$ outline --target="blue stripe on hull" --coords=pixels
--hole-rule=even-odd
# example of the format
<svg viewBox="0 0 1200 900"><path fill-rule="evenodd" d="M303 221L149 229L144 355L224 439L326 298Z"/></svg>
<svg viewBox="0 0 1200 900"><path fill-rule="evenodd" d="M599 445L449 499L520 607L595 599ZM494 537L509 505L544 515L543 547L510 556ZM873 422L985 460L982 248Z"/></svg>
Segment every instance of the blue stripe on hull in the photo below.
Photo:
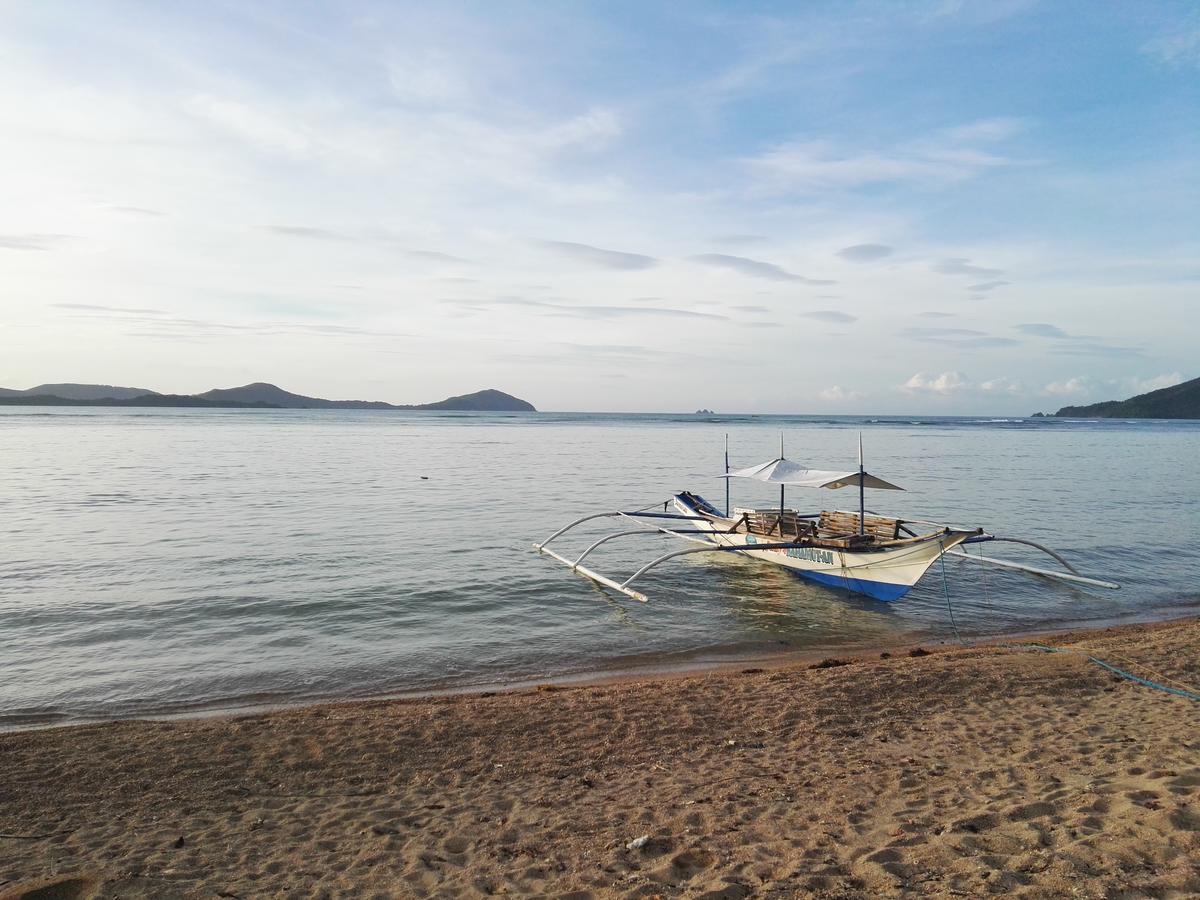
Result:
<svg viewBox="0 0 1200 900"><path fill-rule="evenodd" d="M900 599L911 590L911 586L900 584L891 584L829 574L795 569L789 570L802 577L830 587L850 590L880 601L890 602Z"/></svg>

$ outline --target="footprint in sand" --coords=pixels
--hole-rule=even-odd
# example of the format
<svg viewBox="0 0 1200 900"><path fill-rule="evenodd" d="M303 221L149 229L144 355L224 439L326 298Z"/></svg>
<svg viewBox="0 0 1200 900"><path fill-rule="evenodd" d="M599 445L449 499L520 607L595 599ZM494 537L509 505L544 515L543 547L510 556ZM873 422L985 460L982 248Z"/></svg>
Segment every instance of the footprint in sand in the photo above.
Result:
<svg viewBox="0 0 1200 900"><path fill-rule="evenodd" d="M0 900L89 900L97 894L101 881L91 876L59 876L19 883L0 890Z"/></svg>
<svg viewBox="0 0 1200 900"><path fill-rule="evenodd" d="M1045 802L1035 802L1012 808L1008 814L1009 819L1015 821L1028 821L1032 819L1051 816L1057 811L1053 804Z"/></svg>
<svg viewBox="0 0 1200 900"><path fill-rule="evenodd" d="M738 882L727 882L714 885L696 895L696 900L741 900L751 895L751 889L747 886Z"/></svg>
<svg viewBox="0 0 1200 900"><path fill-rule="evenodd" d="M690 879L700 872L712 865L715 860L712 854L700 849L692 849L681 852L671 859L672 874L681 881Z"/></svg>

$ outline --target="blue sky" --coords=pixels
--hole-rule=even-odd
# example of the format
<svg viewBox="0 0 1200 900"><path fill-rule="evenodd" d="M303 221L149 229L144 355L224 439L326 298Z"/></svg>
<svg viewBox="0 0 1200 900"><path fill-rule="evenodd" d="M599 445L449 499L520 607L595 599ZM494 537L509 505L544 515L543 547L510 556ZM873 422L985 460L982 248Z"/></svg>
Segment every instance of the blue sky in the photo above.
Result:
<svg viewBox="0 0 1200 900"><path fill-rule="evenodd" d="M1200 11L1191 3L728 3L228 4L72 3L6 4L0 39L0 275L0 385L23 388L43 381L96 381L188 392L264 379L302 393L415 402L494 385L549 409L1021 413L1134 393L1195 376L1200 276Z"/></svg>

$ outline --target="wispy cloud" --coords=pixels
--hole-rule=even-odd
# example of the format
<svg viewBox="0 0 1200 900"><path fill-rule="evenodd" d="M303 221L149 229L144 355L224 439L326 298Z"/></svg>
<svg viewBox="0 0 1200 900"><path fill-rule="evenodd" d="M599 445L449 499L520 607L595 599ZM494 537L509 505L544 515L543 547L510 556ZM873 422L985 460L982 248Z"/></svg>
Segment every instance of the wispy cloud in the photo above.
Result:
<svg viewBox="0 0 1200 900"><path fill-rule="evenodd" d="M63 234L49 234L28 233L24 234L0 234L0 249L45 251L49 250L65 241L69 240L74 236Z"/></svg>
<svg viewBox="0 0 1200 900"><path fill-rule="evenodd" d="M102 321L127 328L124 333L137 337L196 339L210 337L241 335L255 337L294 335L337 337L405 337L410 335L405 332L348 325L279 320L232 322L180 316L160 309L109 306L100 304L60 303L53 306L68 310L67 317L73 319Z"/></svg>
<svg viewBox="0 0 1200 900"><path fill-rule="evenodd" d="M331 241L349 241L353 239L343 233L320 227L285 225L264 225L260 228L266 231L281 235L311 239Z"/></svg>
<svg viewBox="0 0 1200 900"><path fill-rule="evenodd" d="M109 205L104 208L110 211L115 212L139 216L152 217L163 217L167 215L166 213L158 210L136 206L122 205Z"/></svg>
<svg viewBox="0 0 1200 900"><path fill-rule="evenodd" d="M837 282L832 280L810 278L790 272L775 264L733 255L714 253L694 255L690 260L703 264L732 270L753 277L777 281L791 282L815 286L831 285Z"/></svg>
<svg viewBox="0 0 1200 900"><path fill-rule="evenodd" d="M1191 66L1200 65L1200 16L1193 15L1189 21L1183 23L1173 32L1161 35L1143 44L1141 51L1171 66Z"/></svg>
<svg viewBox="0 0 1200 900"><path fill-rule="evenodd" d="M973 294L981 296L998 288L1010 285L1011 282L1003 280L994 280L970 285L966 289Z"/></svg>
<svg viewBox="0 0 1200 900"><path fill-rule="evenodd" d="M356 234L315 226L291 225L263 225L260 229L282 236L321 241L366 244L375 244L388 247L411 259L451 263L470 263L471 261L460 256L438 251L423 249L413 249L402 245L398 239L376 230L361 234Z"/></svg>
<svg viewBox="0 0 1200 900"><path fill-rule="evenodd" d="M854 262L867 262L879 260L892 254L893 248L887 245L871 243L865 243L845 247L837 251L835 255Z"/></svg>
<svg viewBox="0 0 1200 900"><path fill-rule="evenodd" d="M1142 348L1120 345L1107 344L1083 338L1077 338L1069 341L1065 341L1051 348L1050 352L1057 355L1072 356L1088 356L1112 358L1140 358L1146 356L1146 351Z"/></svg>
<svg viewBox="0 0 1200 900"><path fill-rule="evenodd" d="M1028 164L1024 161L983 148L1011 137L1021 129L1021 122L1013 119L988 119L947 128L888 148L864 150L842 148L829 141L801 140L781 144L747 161L753 173L771 184L798 189L853 189L892 183L915 182L948 184L965 180L991 169Z"/></svg>
<svg viewBox="0 0 1200 900"><path fill-rule="evenodd" d="M904 336L917 341L942 344L965 348L974 348L978 349L1007 347L1019 345L1020 341L1010 338L994 336L980 330L961 328L914 327L908 327L901 332Z"/></svg>
<svg viewBox="0 0 1200 900"><path fill-rule="evenodd" d="M1056 342L1051 347L1050 352L1057 355L1090 356L1117 358L1135 358L1144 356L1145 352L1140 348L1121 345L1109 344L1093 336L1072 334L1055 325L1047 323L1024 323L1014 326L1016 330L1025 335L1050 339Z"/></svg>
<svg viewBox="0 0 1200 900"><path fill-rule="evenodd" d="M767 239L766 236L757 234L739 233L716 235L710 239L713 243L731 246L741 246L764 243Z"/></svg>
<svg viewBox="0 0 1200 900"><path fill-rule="evenodd" d="M404 248L400 248L399 252L408 257L414 259L451 263L468 263L471 261L462 257L440 251L418 250Z"/></svg>
<svg viewBox="0 0 1200 900"><path fill-rule="evenodd" d="M297 158L310 154L320 143L319 132L315 138L313 132L256 104L201 93L190 98L182 105L185 113L206 124L222 135L246 142L262 151L285 154Z"/></svg>
<svg viewBox="0 0 1200 900"><path fill-rule="evenodd" d="M610 269L631 271L648 269L658 265L658 260L651 256L635 253L611 250L581 243L558 241L540 241L541 246L573 260Z"/></svg>
<svg viewBox="0 0 1200 900"><path fill-rule="evenodd" d="M502 297L489 301L465 301L457 300L443 301L476 312L486 311L488 307L496 305L522 307L546 315L562 316L589 319L608 319L628 317L668 317L728 321L728 316L667 307L635 306L580 305L515 297Z"/></svg>
<svg viewBox="0 0 1200 900"><path fill-rule="evenodd" d="M1004 270L974 265L966 258L947 258L936 263L931 267L933 271L948 275L966 275L978 277L995 276L1002 275Z"/></svg>
<svg viewBox="0 0 1200 900"><path fill-rule="evenodd" d="M1026 323L1015 326L1016 330L1024 334L1035 336L1053 338L1068 339L1072 337L1060 328L1054 325L1045 323Z"/></svg>
<svg viewBox="0 0 1200 900"><path fill-rule="evenodd" d="M858 317L841 311L831 310L818 310L802 313L803 316L817 320L838 323L851 323L857 321Z"/></svg>
<svg viewBox="0 0 1200 900"><path fill-rule="evenodd" d="M159 309L149 308L135 308L83 303L54 303L53 307L71 310L95 312L147 315L170 315L170 313Z"/></svg>

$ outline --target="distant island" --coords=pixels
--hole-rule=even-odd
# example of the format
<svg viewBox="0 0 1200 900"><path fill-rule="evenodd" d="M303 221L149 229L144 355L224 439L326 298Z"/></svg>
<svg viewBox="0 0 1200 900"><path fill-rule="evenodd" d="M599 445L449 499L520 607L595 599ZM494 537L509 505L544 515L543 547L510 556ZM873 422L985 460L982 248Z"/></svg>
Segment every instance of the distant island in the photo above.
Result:
<svg viewBox="0 0 1200 900"><path fill-rule="evenodd" d="M1168 419L1200 419L1200 377L1180 384L1146 393L1121 401L1108 401L1082 406L1067 406L1055 413L1055 417L1090 418L1145 418Z"/></svg>
<svg viewBox="0 0 1200 900"><path fill-rule="evenodd" d="M359 409L506 412L537 412L532 404L499 390L487 389L430 403L411 405L395 405L380 401L350 400L330 400L291 393L272 384L259 382L227 389L215 389L192 395L163 394L148 389L89 384L43 384L26 390L0 389L0 405L204 408L299 409Z"/></svg>

